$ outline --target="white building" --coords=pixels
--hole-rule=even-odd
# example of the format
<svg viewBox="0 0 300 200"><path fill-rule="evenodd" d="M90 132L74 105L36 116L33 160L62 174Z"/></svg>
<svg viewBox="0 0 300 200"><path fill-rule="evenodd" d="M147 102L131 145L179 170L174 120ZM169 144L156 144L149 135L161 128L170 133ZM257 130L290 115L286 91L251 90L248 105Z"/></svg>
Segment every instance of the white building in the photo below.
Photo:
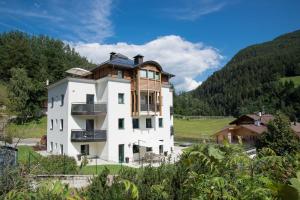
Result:
<svg viewBox="0 0 300 200"><path fill-rule="evenodd" d="M69 70L73 77L68 77L48 86L48 115L47 138L47 151L56 154L64 154L78 158L83 155L96 156L104 160L117 162L134 161L144 157L145 152L152 152L156 154L170 154L173 150L174 145L173 116L173 92L169 80L173 75L163 71L161 66L156 61L149 61L143 62L143 56L138 55L132 60L123 55L111 52L109 60L89 71L76 68Z"/></svg>

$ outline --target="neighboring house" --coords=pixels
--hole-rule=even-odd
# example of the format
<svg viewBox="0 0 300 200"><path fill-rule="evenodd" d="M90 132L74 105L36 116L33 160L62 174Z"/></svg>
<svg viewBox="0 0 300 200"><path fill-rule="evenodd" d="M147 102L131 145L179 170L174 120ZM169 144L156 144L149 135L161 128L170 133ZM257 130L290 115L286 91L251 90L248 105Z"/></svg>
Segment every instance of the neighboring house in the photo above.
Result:
<svg viewBox="0 0 300 200"><path fill-rule="evenodd" d="M89 71L78 68L74 68L67 71L74 77L68 77L48 86L48 102L47 151L56 154L64 154L78 158L82 155L96 156L104 160L118 162L124 162L127 158L130 162L138 160L144 156L146 152L152 152L156 154L169 154L173 151L174 145L173 112L173 91L169 81L174 75L168 73L163 70L159 63L152 61L143 62L143 56L139 55L135 56L133 60L121 54L117 54L112 52L108 61L103 63Z"/></svg>
<svg viewBox="0 0 300 200"><path fill-rule="evenodd" d="M229 126L228 126L221 130L216 133L215 132L216 142L218 143L222 143L225 139L229 141L229 143L238 143L239 141L239 136L243 143L253 145L256 141L258 136L263 133L267 131L267 125L270 121L274 119L274 116L269 114L263 114L259 113L257 114L251 114L243 115L235 120L229 123ZM295 133L296 135L300 137L300 124L296 122L292 122L294 123L291 123L291 127Z"/></svg>

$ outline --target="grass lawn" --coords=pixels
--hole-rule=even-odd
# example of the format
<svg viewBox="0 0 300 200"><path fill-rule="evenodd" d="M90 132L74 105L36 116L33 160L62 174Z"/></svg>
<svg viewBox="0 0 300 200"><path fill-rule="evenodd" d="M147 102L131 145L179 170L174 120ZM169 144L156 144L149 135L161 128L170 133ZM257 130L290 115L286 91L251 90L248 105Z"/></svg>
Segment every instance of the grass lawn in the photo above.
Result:
<svg viewBox="0 0 300 200"><path fill-rule="evenodd" d="M27 138L39 138L43 135L46 135L47 121L47 117L43 117L36 121L31 121L22 125L17 124L13 123L9 124L6 128L6 131L14 137Z"/></svg>
<svg viewBox="0 0 300 200"><path fill-rule="evenodd" d="M189 119L191 120L183 119L178 119L174 118L175 139L178 140L197 141L197 139L206 138L207 138L219 130L226 126L230 122L234 120L234 118L226 117L227 118L213 119Z"/></svg>
<svg viewBox="0 0 300 200"><path fill-rule="evenodd" d="M21 164L25 164L27 163L29 158L28 157L28 156L30 152L33 156L38 158L42 156L41 155L34 151L32 147L28 146L19 146L18 149L18 162ZM124 168L128 168L130 167L119 165L98 165L97 168L97 174L101 173L105 168L106 167L110 170L110 174L118 174L121 169ZM84 167L80 170L78 166L78 173L84 175L91 175L96 174L96 166L94 165L90 165L92 166L86 166ZM35 161L34 158L31 158L32 161Z"/></svg>
<svg viewBox="0 0 300 200"><path fill-rule="evenodd" d="M30 146L18 146L18 162L22 164L26 164L24 163L28 162L28 157L29 153L31 153L36 157L40 157L41 155L34 151L32 147Z"/></svg>
<svg viewBox="0 0 300 200"><path fill-rule="evenodd" d="M294 82L295 87L296 87L300 86L300 76L295 76L291 77L285 77L280 79L281 82L290 81Z"/></svg>

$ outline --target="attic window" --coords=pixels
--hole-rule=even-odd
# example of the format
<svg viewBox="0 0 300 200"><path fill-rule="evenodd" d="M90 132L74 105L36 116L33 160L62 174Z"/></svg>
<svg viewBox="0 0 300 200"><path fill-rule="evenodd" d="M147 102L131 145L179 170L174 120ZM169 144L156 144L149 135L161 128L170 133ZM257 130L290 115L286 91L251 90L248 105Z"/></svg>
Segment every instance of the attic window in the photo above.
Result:
<svg viewBox="0 0 300 200"><path fill-rule="evenodd" d="M159 80L160 79L159 72L156 72L155 75L155 80Z"/></svg>
<svg viewBox="0 0 300 200"><path fill-rule="evenodd" d="M155 72L151 71L148 71L148 78L150 79L154 79L155 77Z"/></svg>
<svg viewBox="0 0 300 200"><path fill-rule="evenodd" d="M141 78L147 78L147 70L141 70L140 73Z"/></svg>

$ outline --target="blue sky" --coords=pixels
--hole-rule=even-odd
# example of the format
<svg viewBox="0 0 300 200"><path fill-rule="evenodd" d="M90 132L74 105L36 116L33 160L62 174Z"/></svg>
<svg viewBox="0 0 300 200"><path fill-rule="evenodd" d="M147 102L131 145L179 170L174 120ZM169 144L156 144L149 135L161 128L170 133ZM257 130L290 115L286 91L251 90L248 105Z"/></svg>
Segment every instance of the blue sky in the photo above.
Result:
<svg viewBox="0 0 300 200"><path fill-rule="evenodd" d="M75 1L51 0L47 1L37 0L0 0L0 32L18 29L33 34L44 34L61 39L70 44L82 55L94 62L99 63L107 58L110 51L120 52L131 57L139 53L143 54L146 59L153 59L161 62L165 70L175 74L174 84L178 90L190 90L196 87L212 73L226 64L233 55L243 48L249 45L273 39L281 34L300 29L300 0L294 0L253 0L249 1L245 0L159 0L144 1L132 0L99 0Z"/></svg>

